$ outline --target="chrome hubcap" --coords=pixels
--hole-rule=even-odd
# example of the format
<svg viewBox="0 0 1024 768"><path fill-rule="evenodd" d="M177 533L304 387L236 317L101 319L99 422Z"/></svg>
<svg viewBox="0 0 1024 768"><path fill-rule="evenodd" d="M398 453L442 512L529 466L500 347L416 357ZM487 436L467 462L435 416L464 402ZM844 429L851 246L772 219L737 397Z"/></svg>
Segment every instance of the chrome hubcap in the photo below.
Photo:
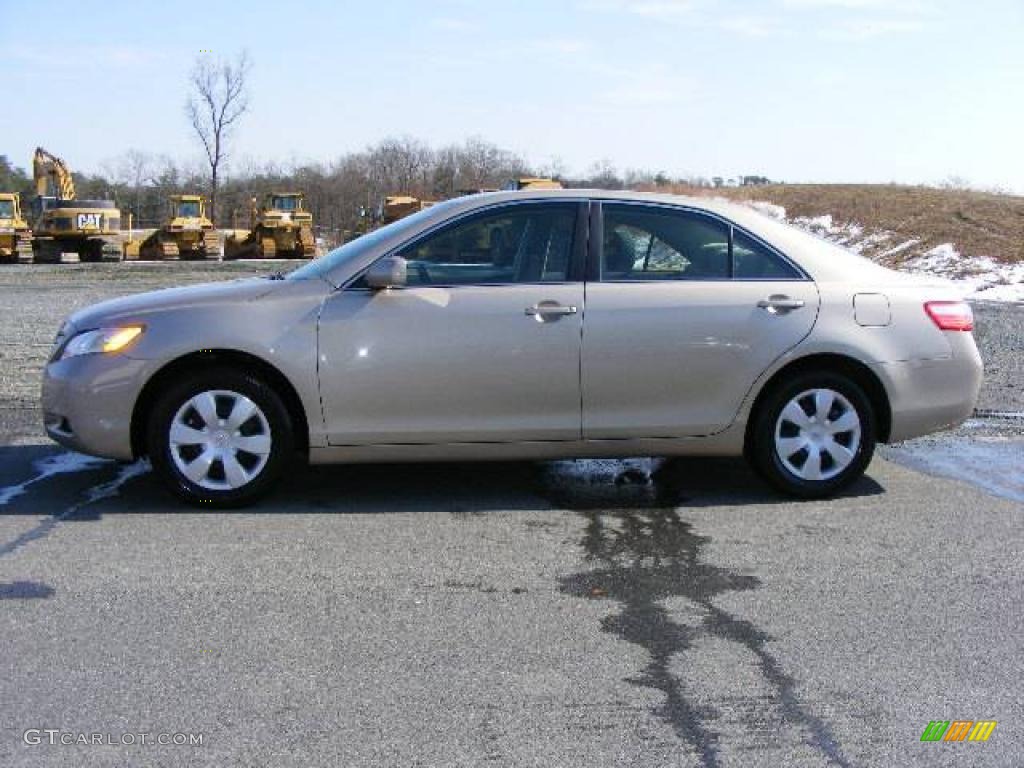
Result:
<svg viewBox="0 0 1024 768"><path fill-rule="evenodd" d="M180 407L172 420L169 435L170 452L177 469L193 483L207 490L230 490L240 488L255 479L264 468L270 456L272 444L271 431L265 414L252 400L239 393L226 390L210 390L195 395Z"/></svg>
<svg viewBox="0 0 1024 768"><path fill-rule="evenodd" d="M804 391L789 401L780 413L775 429L775 449L783 465L794 475L804 480L815 481L828 480L838 475L852 463L860 446L861 424L856 410L847 398L837 391L825 388Z"/></svg>

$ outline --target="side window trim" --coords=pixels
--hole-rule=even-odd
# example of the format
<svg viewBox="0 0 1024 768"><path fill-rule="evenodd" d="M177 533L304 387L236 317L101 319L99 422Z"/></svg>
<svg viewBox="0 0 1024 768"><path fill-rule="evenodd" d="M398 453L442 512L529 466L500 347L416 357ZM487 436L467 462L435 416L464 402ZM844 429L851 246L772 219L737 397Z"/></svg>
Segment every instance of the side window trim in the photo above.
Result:
<svg viewBox="0 0 1024 768"><path fill-rule="evenodd" d="M567 279L563 281L509 282L495 283L464 283L409 287L431 287L451 289L463 287L506 287L520 285L563 285L583 282L588 241L588 231L587 224L591 202L583 198L561 198L549 204L575 206L573 247L567 272ZM367 265L349 280L340 290L365 291L371 290L359 285L367 271L379 260L397 255L401 251L416 247L420 243L450 227L461 226L475 219L497 214L504 210L524 206L542 206L547 203L537 199L504 202L467 211L454 217L444 220L384 253Z"/></svg>

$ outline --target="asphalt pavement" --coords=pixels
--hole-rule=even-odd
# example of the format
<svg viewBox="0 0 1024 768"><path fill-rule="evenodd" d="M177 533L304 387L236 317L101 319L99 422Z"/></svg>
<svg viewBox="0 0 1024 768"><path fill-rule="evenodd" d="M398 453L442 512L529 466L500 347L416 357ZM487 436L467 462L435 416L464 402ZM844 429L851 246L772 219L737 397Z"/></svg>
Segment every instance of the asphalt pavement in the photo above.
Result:
<svg viewBox="0 0 1024 768"><path fill-rule="evenodd" d="M742 766L1018 766L1024 764L1022 504L877 459L849 495L827 502L801 503L777 497L735 460L601 461L350 467L296 470L282 490L256 508L226 513L186 510L160 488L144 466L88 460L50 446L0 447L0 632L5 660L0 680L0 765L5 766ZM930 720L985 720L999 723L986 743L920 742ZM202 744L152 744L160 734L200 736Z"/></svg>

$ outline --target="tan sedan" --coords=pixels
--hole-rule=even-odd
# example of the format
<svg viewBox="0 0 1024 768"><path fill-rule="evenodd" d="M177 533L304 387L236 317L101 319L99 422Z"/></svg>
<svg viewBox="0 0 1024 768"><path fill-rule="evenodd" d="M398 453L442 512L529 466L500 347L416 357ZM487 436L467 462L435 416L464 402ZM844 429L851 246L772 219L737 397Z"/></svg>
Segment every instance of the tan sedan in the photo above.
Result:
<svg viewBox="0 0 1024 768"><path fill-rule="evenodd" d="M983 375L969 308L947 286L893 272L747 208L718 201L620 192L565 190L478 194L442 203L355 240L289 274L147 293L99 304L72 315L61 329L42 385L45 428L53 440L86 453L125 460L147 455L167 485L188 501L227 505L247 502L268 489L297 452L313 463L683 455L745 455L768 481L785 492L809 498L832 494L862 474L878 441L900 440L956 425L971 414Z"/></svg>

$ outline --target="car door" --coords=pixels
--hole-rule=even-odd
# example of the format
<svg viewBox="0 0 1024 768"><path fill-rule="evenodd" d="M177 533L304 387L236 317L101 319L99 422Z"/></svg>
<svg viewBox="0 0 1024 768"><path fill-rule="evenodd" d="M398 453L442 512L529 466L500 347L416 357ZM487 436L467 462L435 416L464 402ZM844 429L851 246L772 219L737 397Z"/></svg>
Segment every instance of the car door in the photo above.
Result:
<svg viewBox="0 0 1024 768"><path fill-rule="evenodd" d="M497 205L441 226L391 253L408 259L408 282L406 287L372 292L359 280L331 296L322 309L319 333L319 370L322 405L329 442L334 445L580 440L581 430L579 371L583 292L582 274L587 218L584 203L560 200Z"/></svg>
<svg viewBox="0 0 1024 768"><path fill-rule="evenodd" d="M817 315L818 295L815 285L789 261L762 242L716 217L677 207L623 203L605 203L595 210L581 366L583 403L583 430L585 439L700 436L721 431L733 421L750 386L771 363L809 334Z"/></svg>

